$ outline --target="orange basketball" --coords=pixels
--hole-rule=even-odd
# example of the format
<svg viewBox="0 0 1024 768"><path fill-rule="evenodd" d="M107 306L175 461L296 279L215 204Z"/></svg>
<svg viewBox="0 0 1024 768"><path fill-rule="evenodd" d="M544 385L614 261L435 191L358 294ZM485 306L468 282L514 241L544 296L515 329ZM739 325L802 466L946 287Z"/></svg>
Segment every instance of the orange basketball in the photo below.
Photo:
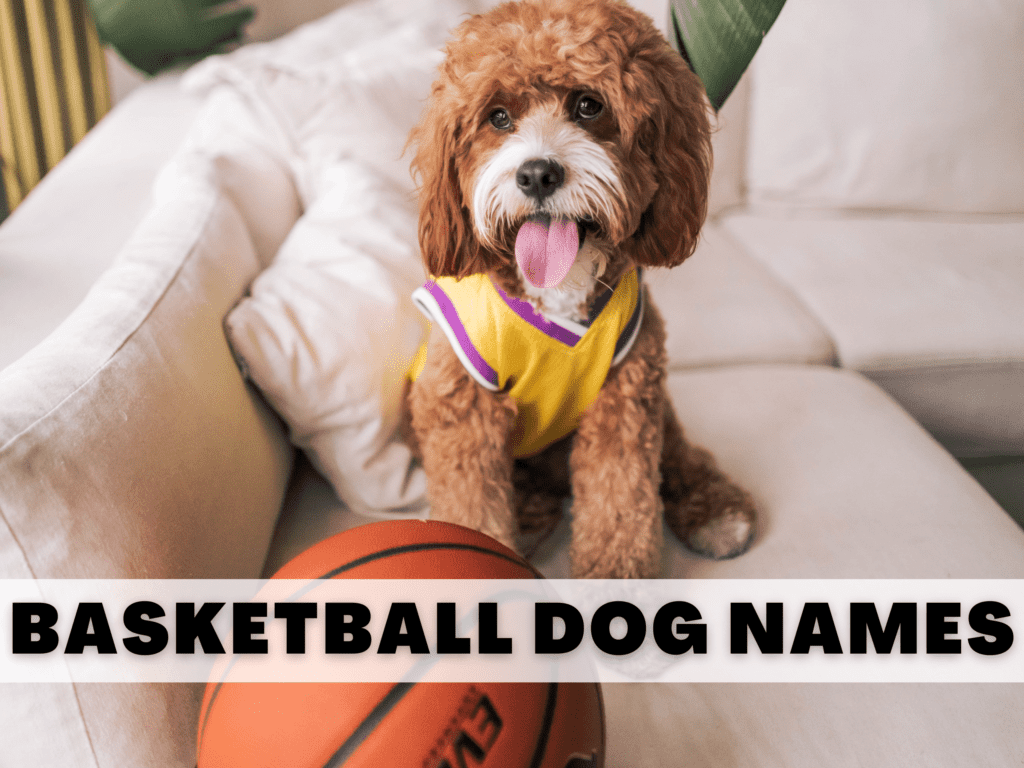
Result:
<svg viewBox="0 0 1024 768"><path fill-rule="evenodd" d="M458 768L465 766L491 768L601 768L604 758L604 723L600 689L597 684L539 683L232 683L229 679L212 679L206 688L199 719L198 768L340 768ZM317 544L285 565L274 577L293 579L353 578L527 579L540 576L524 559L487 536L460 526L434 521L405 520L369 524L346 531Z"/></svg>

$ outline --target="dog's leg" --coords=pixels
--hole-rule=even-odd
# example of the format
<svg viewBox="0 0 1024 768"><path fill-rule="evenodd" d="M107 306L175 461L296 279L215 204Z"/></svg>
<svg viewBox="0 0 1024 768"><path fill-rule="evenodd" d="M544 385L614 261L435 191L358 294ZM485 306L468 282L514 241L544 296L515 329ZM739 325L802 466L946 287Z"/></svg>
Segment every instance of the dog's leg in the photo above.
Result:
<svg viewBox="0 0 1024 768"><path fill-rule="evenodd" d="M664 415L664 333L661 318L649 304L638 337L625 361L611 370L595 402L587 409L578 428L570 459L573 495L573 530L570 554L572 576L595 578L651 578L658 575L662 542L662 525L659 464L662 450Z"/></svg>
<svg viewBox="0 0 1024 768"><path fill-rule="evenodd" d="M511 452L508 445L515 415L514 403L505 395L485 390L468 375L446 341L442 338L431 338L427 364L409 392L409 407L416 446L424 464L432 518L465 525L487 534L510 547L515 547Z"/></svg>
<svg viewBox="0 0 1024 768"><path fill-rule="evenodd" d="M545 449L542 453L515 461L513 469L513 482L521 552L529 558L554 531L561 519L564 500L571 495L569 475L569 454L572 442L570 436Z"/></svg>
<svg viewBox="0 0 1024 768"><path fill-rule="evenodd" d="M661 463L662 482L660 491L664 502L666 522L677 537L693 551L718 559L739 555L749 547L754 531L755 509L750 495L734 484L718 469L710 452L687 443L670 401L666 397L664 411L664 441Z"/></svg>

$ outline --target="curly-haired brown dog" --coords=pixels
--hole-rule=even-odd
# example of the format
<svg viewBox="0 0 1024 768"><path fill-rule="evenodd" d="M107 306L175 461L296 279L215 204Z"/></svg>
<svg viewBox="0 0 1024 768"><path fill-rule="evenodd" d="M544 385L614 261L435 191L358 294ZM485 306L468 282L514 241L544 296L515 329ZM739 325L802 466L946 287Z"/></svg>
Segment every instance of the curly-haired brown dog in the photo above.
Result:
<svg viewBox="0 0 1024 768"><path fill-rule="evenodd" d="M687 444L666 394L663 322L645 297L637 268L677 266L693 252L705 214L711 158L707 107L700 82L645 16L616 0L524 0L465 20L448 46L423 119L411 137L417 148L413 166L420 178L420 246L433 281L421 290L420 305L435 321L424 364L408 394L414 442L425 466L433 516L475 528L514 546L517 526L557 513L564 495L573 497L571 568L574 577L654 577L660 569L663 509L670 528L692 549L718 557L737 555L749 545L755 516L750 498L718 472L708 452ZM568 357L602 323L609 338L595 356L580 363ZM507 350L491 350L495 327L507 315L515 329ZM619 320L602 321L614 304ZM516 395L530 390L540 405Z"/></svg>

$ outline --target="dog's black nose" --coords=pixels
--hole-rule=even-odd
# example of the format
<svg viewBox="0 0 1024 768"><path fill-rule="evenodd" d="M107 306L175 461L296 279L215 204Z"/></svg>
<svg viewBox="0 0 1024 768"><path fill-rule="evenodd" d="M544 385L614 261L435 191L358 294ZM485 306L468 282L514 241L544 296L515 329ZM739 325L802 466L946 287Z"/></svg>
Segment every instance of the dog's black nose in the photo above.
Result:
<svg viewBox="0 0 1024 768"><path fill-rule="evenodd" d="M537 200L541 201L553 194L564 183L565 173L561 165L554 161L542 159L532 159L523 163L516 172L516 181L518 186L524 194Z"/></svg>

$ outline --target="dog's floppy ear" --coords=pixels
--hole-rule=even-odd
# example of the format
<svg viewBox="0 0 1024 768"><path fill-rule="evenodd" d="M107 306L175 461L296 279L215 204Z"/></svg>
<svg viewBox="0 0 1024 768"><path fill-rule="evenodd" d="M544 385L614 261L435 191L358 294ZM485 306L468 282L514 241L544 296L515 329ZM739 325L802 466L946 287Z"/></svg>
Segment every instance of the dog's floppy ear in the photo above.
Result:
<svg viewBox="0 0 1024 768"><path fill-rule="evenodd" d="M461 277L485 270L462 196L458 173L459 141L462 129L459 120L460 109L449 103L444 84L442 80L435 85L425 112L409 139L417 148L412 164L413 174L419 178L419 241L422 257L429 273L434 277L450 276Z"/></svg>
<svg viewBox="0 0 1024 768"><path fill-rule="evenodd" d="M630 247L634 260L640 265L672 267L679 264L695 250L706 214L711 165L709 109L701 82L682 58L660 39L635 60L639 76L636 81L639 98L648 98L652 110L637 131L638 149L649 157L656 187L655 195L643 215Z"/></svg>

